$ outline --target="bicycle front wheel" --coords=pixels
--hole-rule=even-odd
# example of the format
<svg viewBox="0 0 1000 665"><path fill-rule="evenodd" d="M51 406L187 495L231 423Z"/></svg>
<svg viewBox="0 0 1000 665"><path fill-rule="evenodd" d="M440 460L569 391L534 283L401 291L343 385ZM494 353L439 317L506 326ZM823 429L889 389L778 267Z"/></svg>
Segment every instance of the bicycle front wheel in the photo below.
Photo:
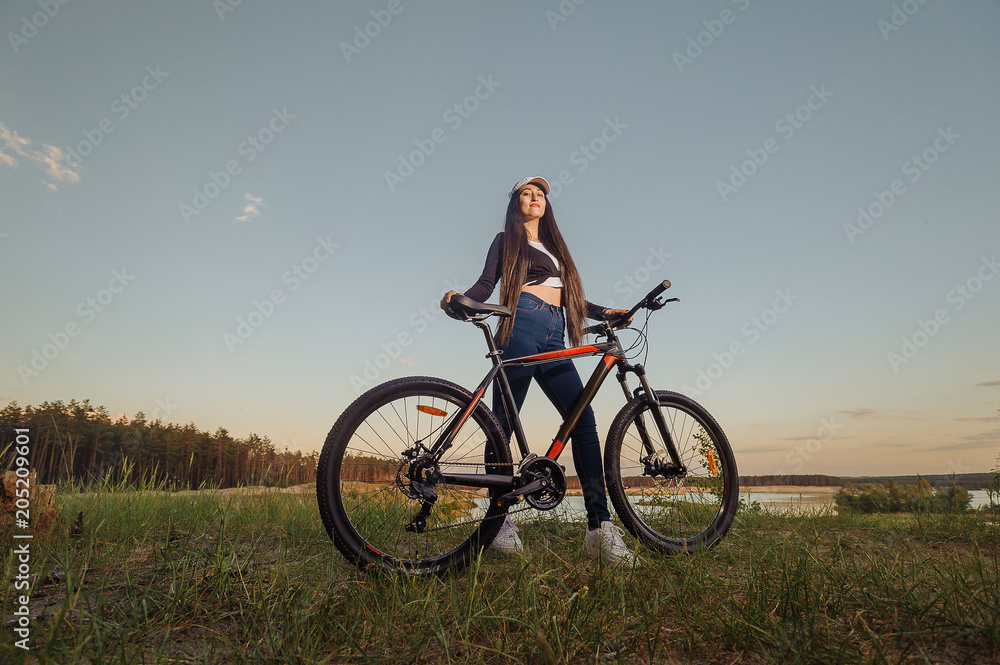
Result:
<svg viewBox="0 0 1000 665"><path fill-rule="evenodd" d="M635 536L653 548L668 552L690 552L715 545L731 527L738 505L739 495L738 472L730 445L720 426L706 410L690 398L674 392L655 391L659 406L650 404L643 395L634 399L621 410L610 428L605 453L606 482L610 498L622 523ZM658 407L669 435L685 471L676 473L653 413Z"/></svg>
<svg viewBox="0 0 1000 665"><path fill-rule="evenodd" d="M452 447L436 460L427 451L455 423L473 396L456 384L426 376L393 380L370 390L356 400L338 420L327 437L317 468L317 498L324 525L339 550L361 569L378 569L415 574L441 573L466 566L471 557L494 539L508 508L498 500L503 491L436 484L428 480L437 472L459 474L512 474L509 449L492 412L481 402L455 435ZM427 487L436 498L428 502Z"/></svg>

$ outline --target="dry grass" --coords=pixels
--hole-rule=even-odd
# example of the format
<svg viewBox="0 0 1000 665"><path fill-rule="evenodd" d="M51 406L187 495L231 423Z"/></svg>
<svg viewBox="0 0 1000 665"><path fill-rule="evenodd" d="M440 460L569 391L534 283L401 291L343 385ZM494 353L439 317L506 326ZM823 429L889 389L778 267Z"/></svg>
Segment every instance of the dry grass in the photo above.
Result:
<svg viewBox="0 0 1000 665"><path fill-rule="evenodd" d="M644 563L633 572L597 568L582 552L583 525L539 517L520 525L527 551L523 557L503 557L489 550L465 573L427 580L365 576L347 564L333 548L321 524L310 487L292 491L208 491L170 494L121 490L57 496L57 506L67 524L82 510L85 516L83 537L71 540L64 529L34 544L32 564L32 655L39 662L201 663L220 662L331 663L335 662L726 663L997 663L1000 659L1000 533L996 524L976 515L846 517L828 513L802 517L741 510L733 530L718 548L687 557L660 556L639 549ZM25 662L9 628L0 641L2 662ZM7 607L12 607L13 556L3 568Z"/></svg>

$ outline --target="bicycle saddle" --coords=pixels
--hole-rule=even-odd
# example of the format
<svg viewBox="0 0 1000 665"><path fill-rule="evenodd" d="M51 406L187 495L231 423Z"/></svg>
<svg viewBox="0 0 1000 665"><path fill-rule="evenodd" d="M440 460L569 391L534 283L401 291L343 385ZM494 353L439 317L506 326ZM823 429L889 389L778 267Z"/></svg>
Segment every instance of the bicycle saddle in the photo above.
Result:
<svg viewBox="0 0 1000 665"><path fill-rule="evenodd" d="M511 317L510 309L501 305L482 303L475 301L461 294L455 294L449 301L450 310L445 311L452 318L460 320L468 320L474 317L480 317L484 318L492 315L496 315L502 317Z"/></svg>

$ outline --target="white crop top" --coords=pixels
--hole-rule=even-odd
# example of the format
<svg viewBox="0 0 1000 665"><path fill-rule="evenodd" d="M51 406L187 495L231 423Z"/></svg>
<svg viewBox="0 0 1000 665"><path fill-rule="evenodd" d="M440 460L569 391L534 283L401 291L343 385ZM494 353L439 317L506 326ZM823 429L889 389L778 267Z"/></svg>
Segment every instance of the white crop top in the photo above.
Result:
<svg viewBox="0 0 1000 665"><path fill-rule="evenodd" d="M539 251L548 257L553 264L557 273L560 268L558 259L546 249L542 243L528 240L528 245ZM560 277L556 276L550 276L543 281L535 283L534 285L547 286L551 287L562 288L563 284ZM530 281L524 285L525 286L533 284Z"/></svg>

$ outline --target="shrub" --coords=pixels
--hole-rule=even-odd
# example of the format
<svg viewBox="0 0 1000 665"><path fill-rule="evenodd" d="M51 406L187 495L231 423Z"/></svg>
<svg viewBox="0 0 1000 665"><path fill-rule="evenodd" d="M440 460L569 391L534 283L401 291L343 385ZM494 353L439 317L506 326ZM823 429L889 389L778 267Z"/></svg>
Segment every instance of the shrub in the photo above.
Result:
<svg viewBox="0 0 1000 665"><path fill-rule="evenodd" d="M899 487L890 479L888 489L877 483L864 484L859 487L849 483L844 485L834 497L835 504L844 512L863 513L880 513L903 512L926 513L961 513L970 511L971 495L963 486L955 485L942 489L935 493L929 482L923 478L919 478L916 484Z"/></svg>

